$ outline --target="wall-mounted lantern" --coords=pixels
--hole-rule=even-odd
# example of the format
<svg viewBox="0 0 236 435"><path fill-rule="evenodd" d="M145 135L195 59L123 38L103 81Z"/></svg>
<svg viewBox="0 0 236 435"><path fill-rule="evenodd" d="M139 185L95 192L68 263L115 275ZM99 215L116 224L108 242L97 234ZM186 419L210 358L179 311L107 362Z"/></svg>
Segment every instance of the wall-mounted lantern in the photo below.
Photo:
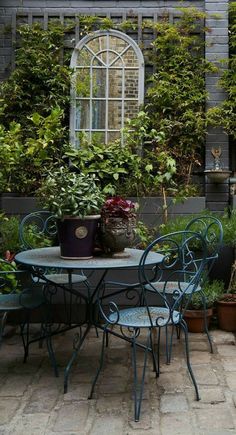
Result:
<svg viewBox="0 0 236 435"><path fill-rule="evenodd" d="M211 153L214 158L213 168L211 169L207 169L203 172L207 175L207 178L213 183L220 183L226 181L229 177L231 173L231 171L227 169L223 169L222 166L220 158L222 153L221 147L217 148L213 148L211 149Z"/></svg>

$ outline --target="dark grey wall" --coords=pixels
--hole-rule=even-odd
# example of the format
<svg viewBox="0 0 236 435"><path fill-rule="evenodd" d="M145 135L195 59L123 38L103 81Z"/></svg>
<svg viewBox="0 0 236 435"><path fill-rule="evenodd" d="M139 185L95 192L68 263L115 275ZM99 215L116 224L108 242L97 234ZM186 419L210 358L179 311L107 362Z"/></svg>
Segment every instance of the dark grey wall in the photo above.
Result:
<svg viewBox="0 0 236 435"><path fill-rule="evenodd" d="M205 24L211 28L211 32L206 37L207 46L206 51L206 59L213 61L222 71L223 67L220 61L228 57L228 0L183 1L167 0L158 1L118 0L76 0L67 1L63 0L0 0L0 80L4 80L14 66L14 55L15 31L18 23L26 22L30 24L37 20L41 21L46 29L48 21L51 17L59 17L62 21L79 14L96 14L100 16L106 16L118 21L122 21L133 15L138 16L139 30L130 34L138 43L142 42L144 49L149 47L154 35L151 31L142 31L141 24L147 18L157 21L164 11L168 11L170 21L176 20L180 13L177 8L195 6L209 14ZM206 168L210 168L214 162L211 153L211 148L221 146L223 164L227 169L230 164L228 138L220 127L216 129L210 129L206 138ZM228 205L229 197L229 186L228 182L221 184L211 184L206 177L205 183L206 205L213 210L222 210ZM224 92L216 86L221 72L207 75L206 80L206 86L209 96L207 108L221 103L225 96ZM66 46L72 49L80 37L78 26L73 36L66 42ZM12 28L8 33L4 33L5 24Z"/></svg>

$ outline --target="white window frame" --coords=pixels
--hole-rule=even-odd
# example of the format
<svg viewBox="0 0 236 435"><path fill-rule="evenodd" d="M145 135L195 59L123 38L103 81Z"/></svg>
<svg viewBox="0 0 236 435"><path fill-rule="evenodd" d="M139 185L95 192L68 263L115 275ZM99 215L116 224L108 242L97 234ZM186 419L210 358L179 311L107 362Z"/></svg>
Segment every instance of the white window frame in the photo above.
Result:
<svg viewBox="0 0 236 435"><path fill-rule="evenodd" d="M110 50L122 59L122 57L129 48L133 49L136 55L137 61L137 66L133 66L123 65L122 67L113 67L114 69L122 71L122 94L120 98L112 98L108 96L108 85L106 88L106 94L104 98L91 96L91 89L89 97L77 97L75 86L73 86L73 78L72 76L70 114L70 141L73 146L78 146L76 138L76 133L79 131L85 131L88 133L90 141L93 132L105 132L105 143L108 143L108 132L120 132L121 142L123 144L123 137L122 130L124 127L125 122L124 115L124 105L125 101L137 101L139 108L144 100L144 58L141 50L135 41L127 35L117 30L105 30L103 31L97 31L87 35L80 41L77 44L72 54L70 66L75 72L79 69L82 69L84 66L77 65L77 59L81 49L85 47L88 49L87 44L92 40L99 37L104 36L107 38L107 51L109 51L109 37L116 37L123 40L128 44L121 53L115 52L115 50ZM90 118L89 129L76 129L76 100L88 100L90 108ZM129 98L124 95L125 69L138 71L138 84L137 89L138 93L137 98ZM105 101L105 129L92 129L92 102L96 100L99 101ZM121 129L108 129L108 102L113 100L116 101L121 101ZM108 72L111 68L115 60L109 65L104 62L104 66L101 67L106 69L107 83L108 81ZM92 61L101 52L95 53L90 49L89 49ZM92 78L92 69L98 68L97 66L93 66L91 60L90 67L90 73ZM90 84L90 90L92 87Z"/></svg>

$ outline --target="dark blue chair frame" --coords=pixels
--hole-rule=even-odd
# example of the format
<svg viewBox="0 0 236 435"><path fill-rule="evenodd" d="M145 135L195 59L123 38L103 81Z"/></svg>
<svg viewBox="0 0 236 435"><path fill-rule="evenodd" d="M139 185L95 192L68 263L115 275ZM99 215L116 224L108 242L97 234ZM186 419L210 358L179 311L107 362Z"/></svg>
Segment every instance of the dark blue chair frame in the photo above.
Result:
<svg viewBox="0 0 236 435"><path fill-rule="evenodd" d="M29 326L31 310L41 307L46 303L45 299L42 293L35 290L28 271L18 269L10 262L0 259L0 262L3 263L8 267L4 270L0 268L0 311L2 314L2 318L0 330L0 343L2 340L2 336L8 313L15 311L24 311L23 320L20 325L21 334L24 350L24 363L27 360L30 342L29 337ZM30 287L24 288L24 282L30 283Z"/></svg>
<svg viewBox="0 0 236 435"><path fill-rule="evenodd" d="M183 317L184 311L188 306L194 293L198 287L203 275L207 261L207 251L205 239L198 233L190 231L181 231L158 238L147 247L140 261L139 268L139 288L136 288L137 296L135 305L134 298L129 298L129 303L133 300L133 305L127 308L119 308L114 298L114 294L106 293L105 284L98 293L98 305L104 324L101 354L99 367L93 382L89 398L92 398L97 379L103 366L106 336L110 333L128 341L132 346L132 358L134 370L134 420L139 421L148 354L151 354L154 369L158 378L160 371L160 332L163 327L166 331L167 326L178 326L184 331L186 357L188 370L194 386L197 400L199 400L198 387L190 364L188 340L188 329ZM152 249L163 255L163 261L150 270L146 265L147 258ZM137 345L144 350L144 361L140 384L137 375L136 352ZM165 291L169 282L176 282L171 299ZM146 330L147 334L145 344L137 340L142 329ZM155 348L152 335L153 330L158 329L157 352ZM202 253L201 259L196 258L196 254L192 247L196 246L196 242ZM149 303L149 297L157 296L157 303ZM157 286L156 282L164 283L160 292ZM121 329L119 333L114 330L115 325ZM185 308L183 308L183 299L185 299ZM120 292L114 292L116 296ZM152 289L151 293L148 287Z"/></svg>

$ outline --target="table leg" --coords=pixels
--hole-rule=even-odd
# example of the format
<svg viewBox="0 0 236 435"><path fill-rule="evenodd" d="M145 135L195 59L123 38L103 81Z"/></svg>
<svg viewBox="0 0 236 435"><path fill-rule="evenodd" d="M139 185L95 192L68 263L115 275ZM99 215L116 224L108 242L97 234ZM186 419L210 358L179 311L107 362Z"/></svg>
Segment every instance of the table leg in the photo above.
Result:
<svg viewBox="0 0 236 435"><path fill-rule="evenodd" d="M85 331L83 335L79 340L77 344L76 342L76 338L74 341L74 350L72 356L65 369L64 374L64 394L66 394L68 389L68 379L71 368L74 362L83 343L92 325L89 323L87 326Z"/></svg>

